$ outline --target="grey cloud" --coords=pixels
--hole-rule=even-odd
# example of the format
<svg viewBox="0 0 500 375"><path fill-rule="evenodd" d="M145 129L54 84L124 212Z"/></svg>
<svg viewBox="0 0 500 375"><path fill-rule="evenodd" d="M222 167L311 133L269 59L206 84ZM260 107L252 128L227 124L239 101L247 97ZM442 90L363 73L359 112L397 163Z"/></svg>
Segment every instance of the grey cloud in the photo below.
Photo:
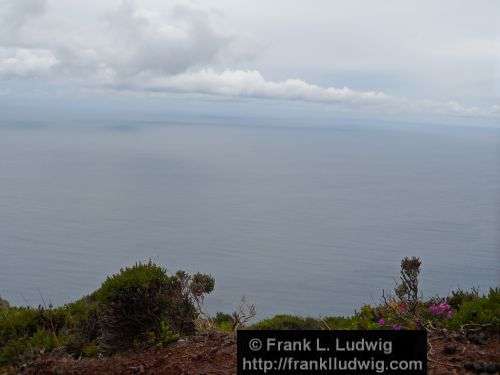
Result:
<svg viewBox="0 0 500 375"><path fill-rule="evenodd" d="M5 44L16 43L18 40L18 32L22 27L30 18L38 16L44 13L47 8L47 0L17 0L13 1L9 0L0 0L0 42L5 45Z"/></svg>
<svg viewBox="0 0 500 375"><path fill-rule="evenodd" d="M248 57L248 50L239 47L240 39L230 32L225 31L213 20L221 15L188 5L177 5L163 11L142 8L137 1L125 0L115 9L109 11L89 30L74 28L68 29L48 28L42 32L32 24L36 17L43 15L50 21L50 9L44 0L1 0L5 6L1 14L2 28L10 37L0 37L0 77L44 76L48 79L71 81L78 85L121 91L200 94L241 98L293 100L331 104L340 109L360 110L372 113L427 113L457 116L500 116L498 106L479 108L462 105L454 101L412 100L388 94L380 90L356 90L346 87L323 86L310 83L298 78L277 80L265 79L258 69L225 68L238 63L238 58ZM470 47L457 47L452 50L443 52L459 54L474 52ZM479 51L488 50L489 44L475 44ZM315 60L321 56L311 56Z"/></svg>
<svg viewBox="0 0 500 375"><path fill-rule="evenodd" d="M206 66L228 57L234 52L234 37L217 30L212 23L211 13L185 5L175 5L167 12L157 12L142 8L134 1L124 0L118 8L110 11L101 18L94 32L77 34L71 30L55 30L51 28L42 33L30 24L30 20L43 13L47 9L45 0L3 0L7 4L1 16L4 37L0 38L2 73L25 75L27 70L36 74L36 59L41 49L52 55L53 64L40 60L39 73L46 73L52 69L54 75L64 79L104 82L111 80L117 81L143 73L149 73L159 75L168 75L182 72L193 68ZM20 64L16 69L11 64ZM31 65L29 69L24 68L27 64ZM33 47L33 40L38 42Z"/></svg>
<svg viewBox="0 0 500 375"><path fill-rule="evenodd" d="M214 28L207 12L180 5L174 6L168 14L161 14L136 7L135 3L125 0L118 9L109 13L107 17L109 30L113 43L108 52L103 51L104 62L118 74L129 76L144 72L151 72L157 74L173 74L182 72L190 68L214 63L231 41L231 37L218 33Z"/></svg>
<svg viewBox="0 0 500 375"><path fill-rule="evenodd" d="M44 75L48 73L58 62L52 51L43 47L39 48L33 48L28 41L24 40L23 34L25 26L29 25L29 21L44 14L47 9L47 0L18 0L14 1L4 0L0 0L0 76L23 76ZM27 26L28 35L31 31Z"/></svg>

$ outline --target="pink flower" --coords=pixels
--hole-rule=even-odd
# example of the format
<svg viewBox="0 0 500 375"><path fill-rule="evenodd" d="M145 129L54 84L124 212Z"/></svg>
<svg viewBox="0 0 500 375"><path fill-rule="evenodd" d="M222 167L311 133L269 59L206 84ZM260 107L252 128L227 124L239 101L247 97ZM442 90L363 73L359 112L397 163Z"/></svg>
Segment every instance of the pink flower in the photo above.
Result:
<svg viewBox="0 0 500 375"><path fill-rule="evenodd" d="M395 330L401 330L402 328L403 327L399 324L396 324L392 326L392 329Z"/></svg>
<svg viewBox="0 0 500 375"><path fill-rule="evenodd" d="M445 302L440 302L442 303L433 304L429 306L429 310L432 315L439 317L451 318L453 311L450 305Z"/></svg>
<svg viewBox="0 0 500 375"><path fill-rule="evenodd" d="M382 318L381 317L378 321L378 324L381 326L385 325L385 320Z"/></svg>

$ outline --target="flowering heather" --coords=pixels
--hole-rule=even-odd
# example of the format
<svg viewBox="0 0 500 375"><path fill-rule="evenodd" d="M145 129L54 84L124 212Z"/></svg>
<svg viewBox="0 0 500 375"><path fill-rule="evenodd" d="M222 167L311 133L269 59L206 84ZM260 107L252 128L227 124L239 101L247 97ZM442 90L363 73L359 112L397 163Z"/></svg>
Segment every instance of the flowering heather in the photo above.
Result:
<svg viewBox="0 0 500 375"><path fill-rule="evenodd" d="M380 318L377 323L381 326L385 325L385 320L382 318Z"/></svg>
<svg viewBox="0 0 500 375"><path fill-rule="evenodd" d="M440 317L451 318L453 314L453 310L449 304L445 302L440 302L442 303L436 303L429 306L429 312L434 316Z"/></svg>

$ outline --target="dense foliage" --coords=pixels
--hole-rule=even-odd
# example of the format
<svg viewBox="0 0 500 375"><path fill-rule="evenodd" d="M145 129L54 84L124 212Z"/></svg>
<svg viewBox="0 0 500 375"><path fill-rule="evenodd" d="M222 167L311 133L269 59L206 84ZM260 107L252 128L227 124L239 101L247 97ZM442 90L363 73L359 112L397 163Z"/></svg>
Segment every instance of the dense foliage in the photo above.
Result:
<svg viewBox="0 0 500 375"><path fill-rule="evenodd" d="M494 329L500 330L500 288L495 288L490 290L487 296L481 297L477 295L472 299L470 295L465 299L463 299L456 312L448 322L447 327L454 329L459 328L467 324L477 324L490 326Z"/></svg>
<svg viewBox="0 0 500 375"><path fill-rule="evenodd" d="M208 275L198 274L191 276L182 271L170 276L165 269L151 262L146 262L123 269L117 274L107 278L100 288L92 294L73 303L57 308L10 307L5 303L0 310L0 365L28 361L41 353L58 348L76 356L93 356L99 353L103 354L140 347L167 344L181 336L194 333L199 312L197 307L200 300L214 289L214 279Z"/></svg>
<svg viewBox="0 0 500 375"><path fill-rule="evenodd" d="M392 330L411 329L423 329L433 327L456 329L473 325L482 325L486 328L500 331L500 288L490 289L488 294L483 296L476 294L474 298L468 298L454 308L446 301L453 296L444 299L434 298L427 301L422 301L415 305L415 314L409 314L407 305L392 302L385 303L375 307L367 305L362 307L360 311L349 317L340 317L334 316L319 318L303 317L291 315L278 315L261 321L250 327L254 329L274 329L278 330L291 329L323 329L332 330L371 329L388 329Z"/></svg>

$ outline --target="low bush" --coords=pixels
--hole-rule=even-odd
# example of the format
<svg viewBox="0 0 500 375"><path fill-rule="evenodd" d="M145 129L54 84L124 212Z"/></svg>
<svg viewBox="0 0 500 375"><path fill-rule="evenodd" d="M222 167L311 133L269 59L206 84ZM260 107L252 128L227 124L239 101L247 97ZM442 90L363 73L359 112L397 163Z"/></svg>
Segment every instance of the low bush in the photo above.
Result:
<svg viewBox="0 0 500 375"><path fill-rule="evenodd" d="M68 317L67 322L67 328L69 332L69 337L66 346L67 352L77 357L81 356L86 357L93 356L98 353L97 341L100 335L100 321L98 313L98 306L96 301L89 297L85 297L62 308L67 312Z"/></svg>
<svg viewBox="0 0 500 375"><path fill-rule="evenodd" d="M366 305L361 308L359 312L355 312L353 316L348 317L336 316L331 316L322 318L321 320L326 328L332 330L353 330L360 329L364 330L375 329L380 329L380 326L376 322L376 311L371 305Z"/></svg>
<svg viewBox="0 0 500 375"><path fill-rule="evenodd" d="M0 310L0 366L19 363L42 353L61 348L66 352L78 356L94 356L100 353L109 353L141 347L155 345L164 346L176 340L181 336L194 333L195 325L204 296L214 289L214 280L211 276L198 273L192 276L184 272L178 272L174 275L169 275L165 269L151 262L146 262L123 269L118 273L107 278L98 290L90 295L70 304L55 308L9 307L8 303L2 303Z"/></svg>
<svg viewBox="0 0 500 375"><path fill-rule="evenodd" d="M198 273L192 276L183 271L178 271L175 275L172 286L168 294L169 301L167 315L170 328L175 332L183 334L193 334L195 331L195 322L201 310L205 295L213 291L215 283L214 278L208 275Z"/></svg>
<svg viewBox="0 0 500 375"><path fill-rule="evenodd" d="M122 269L119 273L108 278L95 293L93 297L97 302L98 306L101 334L99 340L100 347L107 353L140 346L148 346L152 344L170 342L178 335L193 334L195 329L195 320L198 315L197 307L202 301L204 296L212 291L214 287L214 280L211 276L198 273L192 276L182 271L177 272L174 276L169 276L165 269L151 262L145 263L139 263L132 267Z"/></svg>
<svg viewBox="0 0 500 375"><path fill-rule="evenodd" d="M221 312L217 312L215 318L213 318L213 323L214 323L217 330L224 332L232 332L234 329L234 318L229 314Z"/></svg>
<svg viewBox="0 0 500 375"><path fill-rule="evenodd" d="M463 326L473 324L488 326L496 330L500 330L500 288L492 288L487 295L467 300L461 304L458 310L447 323L448 328L457 329Z"/></svg>
<svg viewBox="0 0 500 375"><path fill-rule="evenodd" d="M30 358L40 353L47 352L64 345L67 340L67 336L63 330L65 318L63 312L55 310L12 307L0 310L0 365L16 362Z"/></svg>
<svg viewBox="0 0 500 375"><path fill-rule="evenodd" d="M470 291L459 288L458 290L452 291L450 296L447 297L447 302L454 310L458 310L465 302L472 301L476 300L480 298L479 292L476 288L472 288Z"/></svg>
<svg viewBox="0 0 500 375"><path fill-rule="evenodd" d="M317 319L312 318L308 317L303 317L291 315L275 315L274 317L260 321L251 327L252 329L263 330L292 330L325 329L321 322Z"/></svg>
<svg viewBox="0 0 500 375"><path fill-rule="evenodd" d="M370 306L363 306L360 312L355 313L354 315L349 317L335 316L330 316L321 318L303 317L291 315L279 315L260 321L249 328L264 330L270 329L279 330L305 330L309 329L318 330L344 330L367 329L380 329L380 327L376 322L373 308Z"/></svg>
<svg viewBox="0 0 500 375"><path fill-rule="evenodd" d="M170 277L163 268L150 262L145 264L139 263L132 267L123 269L118 273L108 278L93 296L98 303L99 324L101 331L99 342L100 347L107 352L112 352L134 347L140 344L146 344L159 337L162 324L167 318L167 313L170 303L169 295L174 288L174 277Z"/></svg>

